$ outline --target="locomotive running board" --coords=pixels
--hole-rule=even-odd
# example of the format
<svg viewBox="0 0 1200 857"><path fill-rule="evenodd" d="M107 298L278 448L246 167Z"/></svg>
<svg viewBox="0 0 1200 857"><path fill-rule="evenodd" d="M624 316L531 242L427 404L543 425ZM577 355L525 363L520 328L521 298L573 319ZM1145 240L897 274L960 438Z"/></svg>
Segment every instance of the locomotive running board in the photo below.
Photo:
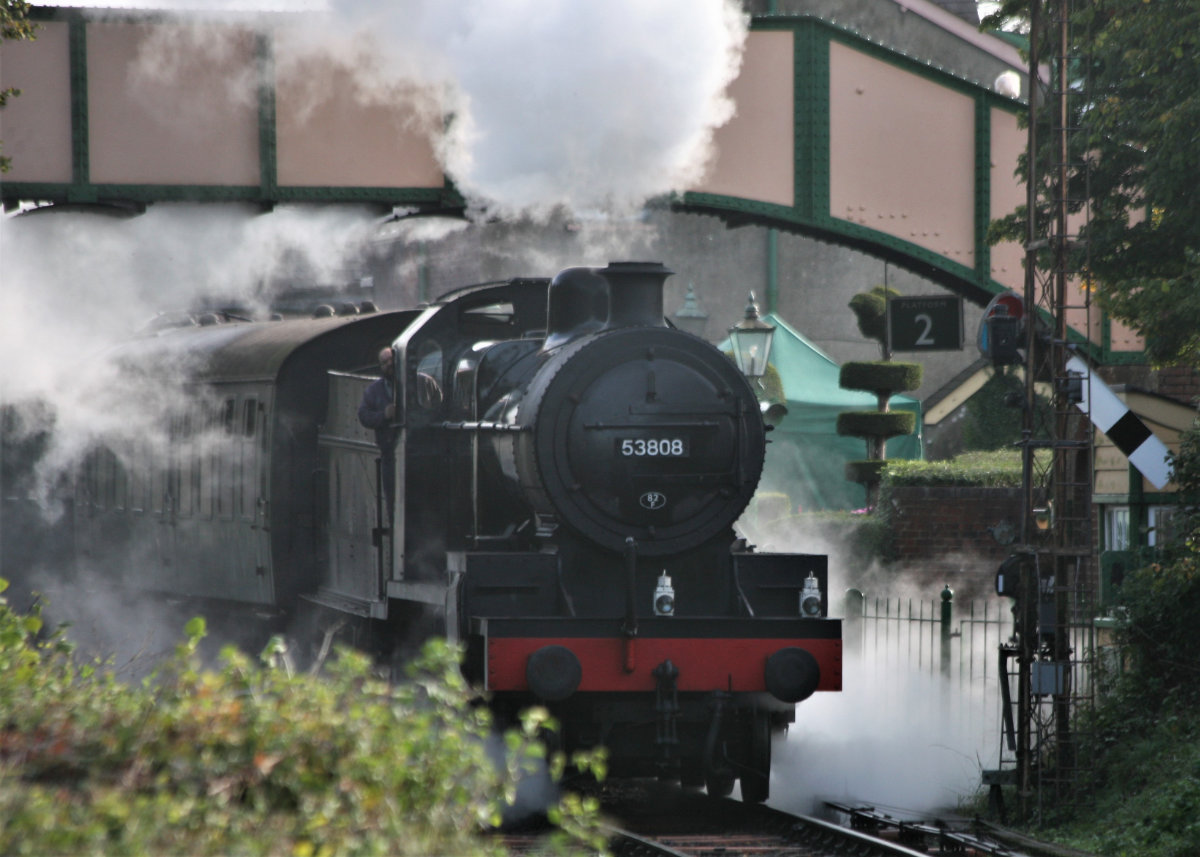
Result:
<svg viewBox="0 0 1200 857"><path fill-rule="evenodd" d="M387 601L373 601L337 592L322 587L314 594L301 594L301 599L333 610L366 618L380 619L387 618Z"/></svg>

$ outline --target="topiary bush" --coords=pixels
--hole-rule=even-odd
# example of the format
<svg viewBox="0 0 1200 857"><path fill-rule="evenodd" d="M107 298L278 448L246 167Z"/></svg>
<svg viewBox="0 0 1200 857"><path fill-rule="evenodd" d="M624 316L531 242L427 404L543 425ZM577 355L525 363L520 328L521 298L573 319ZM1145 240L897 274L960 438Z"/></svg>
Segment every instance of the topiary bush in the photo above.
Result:
<svg viewBox="0 0 1200 857"><path fill-rule="evenodd" d="M869 291L854 295L848 305L856 317L858 329L864 337L877 340L882 348L886 337L886 301L901 294L897 290L877 285Z"/></svg>
<svg viewBox="0 0 1200 857"><path fill-rule="evenodd" d="M915 427L915 413L908 411L880 412L875 411L849 411L838 414L836 424L838 435L885 439L911 433Z"/></svg>
<svg viewBox="0 0 1200 857"><path fill-rule="evenodd" d="M850 362L841 366L838 383L842 388L870 392L876 396L878 413L862 412L846 412L838 415L837 430L838 435L864 437L868 460L885 460L886 439L912 432L915 425L915 415L910 413L903 415L890 413L890 398L897 393L917 389L923 377L923 368L920 364L885 361ZM870 291L856 295L849 303L858 320L860 332L879 341L885 359L890 357L886 345L887 299L897 293L880 285ZM866 490L868 506L873 506L881 468L864 467L862 461L845 467L846 479L863 484Z"/></svg>
<svg viewBox="0 0 1200 857"><path fill-rule="evenodd" d="M842 388L872 392L880 399L880 409L884 411L888 399L896 393L914 390L920 387L923 376L923 365L914 363L902 363L886 361L872 361L868 362L848 362L840 367L839 384Z"/></svg>

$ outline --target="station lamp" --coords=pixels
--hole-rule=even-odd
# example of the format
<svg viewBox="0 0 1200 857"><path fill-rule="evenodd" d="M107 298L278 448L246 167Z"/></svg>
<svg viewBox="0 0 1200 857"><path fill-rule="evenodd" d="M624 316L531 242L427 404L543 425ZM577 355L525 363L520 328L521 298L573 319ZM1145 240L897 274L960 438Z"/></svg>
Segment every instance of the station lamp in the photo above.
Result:
<svg viewBox="0 0 1200 857"><path fill-rule="evenodd" d="M728 330L734 358L740 371L751 381L755 381L765 374L772 343L775 326L763 321L759 318L758 311L753 292L750 292L744 318Z"/></svg>

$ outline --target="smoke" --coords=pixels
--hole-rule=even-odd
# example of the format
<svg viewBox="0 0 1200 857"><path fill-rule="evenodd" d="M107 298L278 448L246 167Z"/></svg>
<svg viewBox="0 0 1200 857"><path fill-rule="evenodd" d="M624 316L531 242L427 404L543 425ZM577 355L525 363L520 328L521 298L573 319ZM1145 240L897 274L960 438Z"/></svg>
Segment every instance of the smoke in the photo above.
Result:
<svg viewBox="0 0 1200 857"><path fill-rule="evenodd" d="M380 4L367 0L331 0L328 18L319 31L298 27L291 32L292 46L303 43L302 57L319 52L356 71L357 97L369 104L393 97L402 83L423 87L426 110L436 110L449 123L437 149L442 165L459 190L489 217L544 216L555 209L625 211L640 207L647 199L694 185L701 179L710 157L713 130L732 118L733 106L724 91L738 72L749 22L732 0L666 0L650 4L634 0L605 0L538 2L479 0L452 4L425 0Z"/></svg>
<svg viewBox="0 0 1200 857"><path fill-rule="evenodd" d="M182 82L200 81L179 104L179 116L194 124L208 112L255 109L258 83L255 74L232 75L211 86L200 77L206 60L226 69L254 52L246 33L264 27L276 36L277 81L299 80L315 100L330 68L351 80L345 95L367 105L405 105L415 127L445 128L435 152L454 187L469 200L473 219L521 224L488 247L464 225L409 220L391 236L380 230L379 211L345 206L281 206L269 213L238 204L155 204L136 216L120 217L57 208L0 217L0 428L4 489L30 499L51 520L60 512L59 495L90 451L105 446L117 457L153 455L171 442L165 429L179 405L187 366L156 366L154 376L110 360L113 347L132 339L153 317L216 301L255 312L281 287L347 282L388 241L419 245L432 255L453 244L456 253L492 254L504 274L550 274L569 264L603 264L627 247L652 240L633 213L648 200L699 182L708 161L713 131L733 114L724 90L738 71L748 23L734 0L609 0L521 2L411 0L382 4L361 0L164 0L129 2L100 0L68 4L105 9L152 8L182 15L159 19L128 72L127 90L159 103ZM6 502L0 512L0 561L25 565L29 552L12 548L27 537L28 508ZM545 247L530 246L530 229L553 219L564 226ZM96 624L108 622L110 605L97 602ZM61 577L47 558L37 570L50 578Z"/></svg>
<svg viewBox="0 0 1200 857"><path fill-rule="evenodd" d="M632 0L470 2L331 0L325 3L260 0L112 2L72 4L205 13L156 25L129 71L132 91L191 80L206 58L221 67L244 46L247 26L270 25L280 41L278 76L301 75L311 90L320 89L319 59L354 73L350 94L366 104L402 99L416 114L449 123L438 150L447 173L479 214L537 221L559 211L625 216L647 200L699 181L708 158L712 132L733 113L725 89L739 68L748 22L733 0L671 0L650 4ZM0 220L0 247L4 260L4 315L0 320L0 403L47 399L54 406L55 438L44 465L47 474L67 468L94 439L115 428L145 435L166 406L159 391L130 391L128 378L96 356L154 314L216 295L254 305L263 300L281 267L310 281L333 280L347 258L382 240L369 213L334 208L280 209L267 216L229 204L206 208L157 204L143 215L123 220L62 213ZM532 260L539 274L582 261L602 264L629 239L593 228L595 260L566 259L555 249L499 249ZM254 104L256 81L235 75L219 93L229 103ZM180 110L210 110L216 105L189 98ZM438 238L416 235L423 245Z"/></svg>
<svg viewBox="0 0 1200 857"><path fill-rule="evenodd" d="M982 769L995 767L998 761L1001 703L995 665L997 646L1012 631L1008 605L968 575L952 580L954 591L949 658L944 666L941 659L941 590L947 581L915 563L911 568L881 564L859 530L834 527L830 518L798 516L761 525L747 514L738 528L767 551L823 553L829 557L830 616L846 617L854 610L867 616L856 622L843 617L844 660L842 692L817 694L797 706L795 723L773 747L772 803L787 810L824 815L823 801L870 805L906 820L954 809L979 792ZM967 569L993 566L989 561L963 556L952 566ZM850 587L863 593L865 604L845 598Z"/></svg>
<svg viewBox="0 0 1200 857"><path fill-rule="evenodd" d="M259 20L277 37L275 74L279 84L307 94L309 107L333 95L369 106L390 105L409 115L410 126L432 132L440 165L479 216L544 218L555 210L630 212L650 199L698 184L711 159L713 131L732 118L734 107L725 90L739 71L749 21L734 0L555 0L548 2L477 0L454 3L412 0L382 4L369 0L330 0L324 12L281 16L245 16L234 19L239 26ZM130 82L145 89L194 79L206 62L225 68L227 57L245 55L246 30L210 15L182 26L158 26L142 46ZM227 80L220 96L230 103L254 104L256 82L248 75ZM201 98L188 98L181 110L210 110Z"/></svg>
<svg viewBox="0 0 1200 857"><path fill-rule="evenodd" d="M772 804L795 812L824 815L823 801L875 806L878 810L909 820L955 810L979 792L982 769L996 767L999 744L999 702L995 697L996 679L981 680L968 684L908 665L874 664L866 654L849 655L844 666L844 689L841 693L817 694L798 706L796 722L783 740L774 744Z"/></svg>
<svg viewBox="0 0 1200 857"><path fill-rule="evenodd" d="M285 270L307 281L326 282L341 277L347 254L358 253L371 236L372 216L361 211L327 208L311 211L280 209L266 216L239 206L156 205L142 215L128 219L85 213L34 213L0 218L0 258L4 259L3 313L0 317L0 400L9 415L5 443L18 443L32 432L53 429L36 471L40 502L51 506L50 490L60 475L75 466L84 453L102 439L119 449L121 439L150 444L162 443L163 418L176 405L185 366L159 367L156 377L132 373L108 358L111 345L127 340L158 313L187 309L200 302L218 299L252 308L266 300Z"/></svg>

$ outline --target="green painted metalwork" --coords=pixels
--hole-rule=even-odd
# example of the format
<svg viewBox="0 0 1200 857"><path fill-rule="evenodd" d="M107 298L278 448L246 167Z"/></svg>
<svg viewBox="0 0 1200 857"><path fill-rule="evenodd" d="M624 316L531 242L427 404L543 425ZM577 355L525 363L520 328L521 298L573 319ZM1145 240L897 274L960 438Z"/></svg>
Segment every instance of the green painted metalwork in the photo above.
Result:
<svg viewBox="0 0 1200 857"><path fill-rule="evenodd" d="M779 16L752 21L754 31L790 31L794 34L795 200L793 207L704 193L689 192L671 200L675 208L716 214L733 223L753 222L859 249L898 264L982 305L1008 288L991 278L991 250L986 238L991 215L991 146L992 110L996 108L1016 113L1025 109L1020 103L816 18ZM829 46L832 40L972 97L975 111L974 215L973 268L912 243L833 216L830 210ZM1070 341L1106 363L1144 363L1142 352L1112 352L1109 319L1103 318L1105 341L1101 347L1075 330L1068 331Z"/></svg>
<svg viewBox="0 0 1200 857"><path fill-rule="evenodd" d="M766 268L765 313L775 312L778 308L778 232L775 228L768 228L767 233Z"/></svg>
<svg viewBox="0 0 1200 857"><path fill-rule="evenodd" d="M276 200L278 191L276 117L276 86L273 42L261 33L256 36L255 45L259 79L258 87L260 186L263 201Z"/></svg>
<svg viewBox="0 0 1200 857"><path fill-rule="evenodd" d="M794 199L798 213L819 223L828 219L830 202L829 143L830 128L829 91L829 39L822 36L819 20L807 19L777 20L762 29L792 29L794 36L794 138L796 146L794 176Z"/></svg>
<svg viewBox="0 0 1200 857"><path fill-rule="evenodd" d="M674 208L715 214L732 223L752 222L853 247L897 263L981 304L1006 288L990 278L990 248L986 240L990 211L991 111L996 108L1016 112L1023 109L1019 103L818 18L770 14L752 19L754 31L785 31L794 34L794 204L789 206L691 191L667 200ZM971 97L975 104L974 265L970 268L905 240L832 216L830 209L830 44L835 41L890 65ZM73 173L71 183L7 182L0 189L6 207L22 200L79 203L117 203L141 205L165 201L252 202L267 206L285 202L354 203L416 207L424 211L461 212L466 203L448 179L441 188L279 186L278 181L274 43L268 34L257 35L256 56L260 77L258 96L258 133L260 180L257 186L95 184L91 183L86 25L88 20L81 9L33 7L30 16L37 21L68 21L69 27ZM1110 320L1102 318L1103 343L1096 345L1077 340L1107 363L1144 362L1141 352L1112 352ZM113 12L112 17L151 22L165 20L165 14L131 10ZM776 296L767 295L772 307Z"/></svg>
<svg viewBox="0 0 1200 857"><path fill-rule="evenodd" d="M991 213L991 107L987 98L975 97L975 141L974 186L975 202L974 211L975 223L974 246L975 274L981 281L990 279L991 263L990 246L986 240Z"/></svg>
<svg viewBox="0 0 1200 857"><path fill-rule="evenodd" d="M751 27L757 31L792 31L795 41L795 205L791 208L699 193L686 193L677 204L684 208L736 213L744 218L860 248L899 263L981 303L1007 289L990 278L990 248L986 241L990 212L991 109L995 106L1016 111L1021 105L994 95L985 89L819 19L807 17L774 17L754 20ZM975 193L974 269L909 242L832 216L830 209L829 137L830 133L829 72L830 43L834 41L971 97L975 105Z"/></svg>
<svg viewBox="0 0 1200 857"><path fill-rule="evenodd" d="M466 202L448 179L441 188L412 188L341 186L282 186L278 185L276 102L274 67L274 42L267 33L256 34L255 53L259 76L258 97L258 136L260 179L258 186L165 184L118 184L92 183L90 173L90 145L87 28L90 19L81 8L34 7L30 11L31 19L41 22L66 22L69 28L70 92L72 140L72 179L68 183L6 181L0 189L6 208L27 199L50 203L143 205L158 202L253 202L268 206L288 202L340 202L378 204L385 207L412 206L439 212L461 211ZM127 20L152 23L166 21L168 14L135 10L111 10L105 20Z"/></svg>
<svg viewBox="0 0 1200 857"><path fill-rule="evenodd" d="M73 19L68 23L69 30L70 94L72 138L72 188L74 192L70 196L71 201L86 202L94 201L94 197L89 194L90 183L89 118L86 29L83 19Z"/></svg>

